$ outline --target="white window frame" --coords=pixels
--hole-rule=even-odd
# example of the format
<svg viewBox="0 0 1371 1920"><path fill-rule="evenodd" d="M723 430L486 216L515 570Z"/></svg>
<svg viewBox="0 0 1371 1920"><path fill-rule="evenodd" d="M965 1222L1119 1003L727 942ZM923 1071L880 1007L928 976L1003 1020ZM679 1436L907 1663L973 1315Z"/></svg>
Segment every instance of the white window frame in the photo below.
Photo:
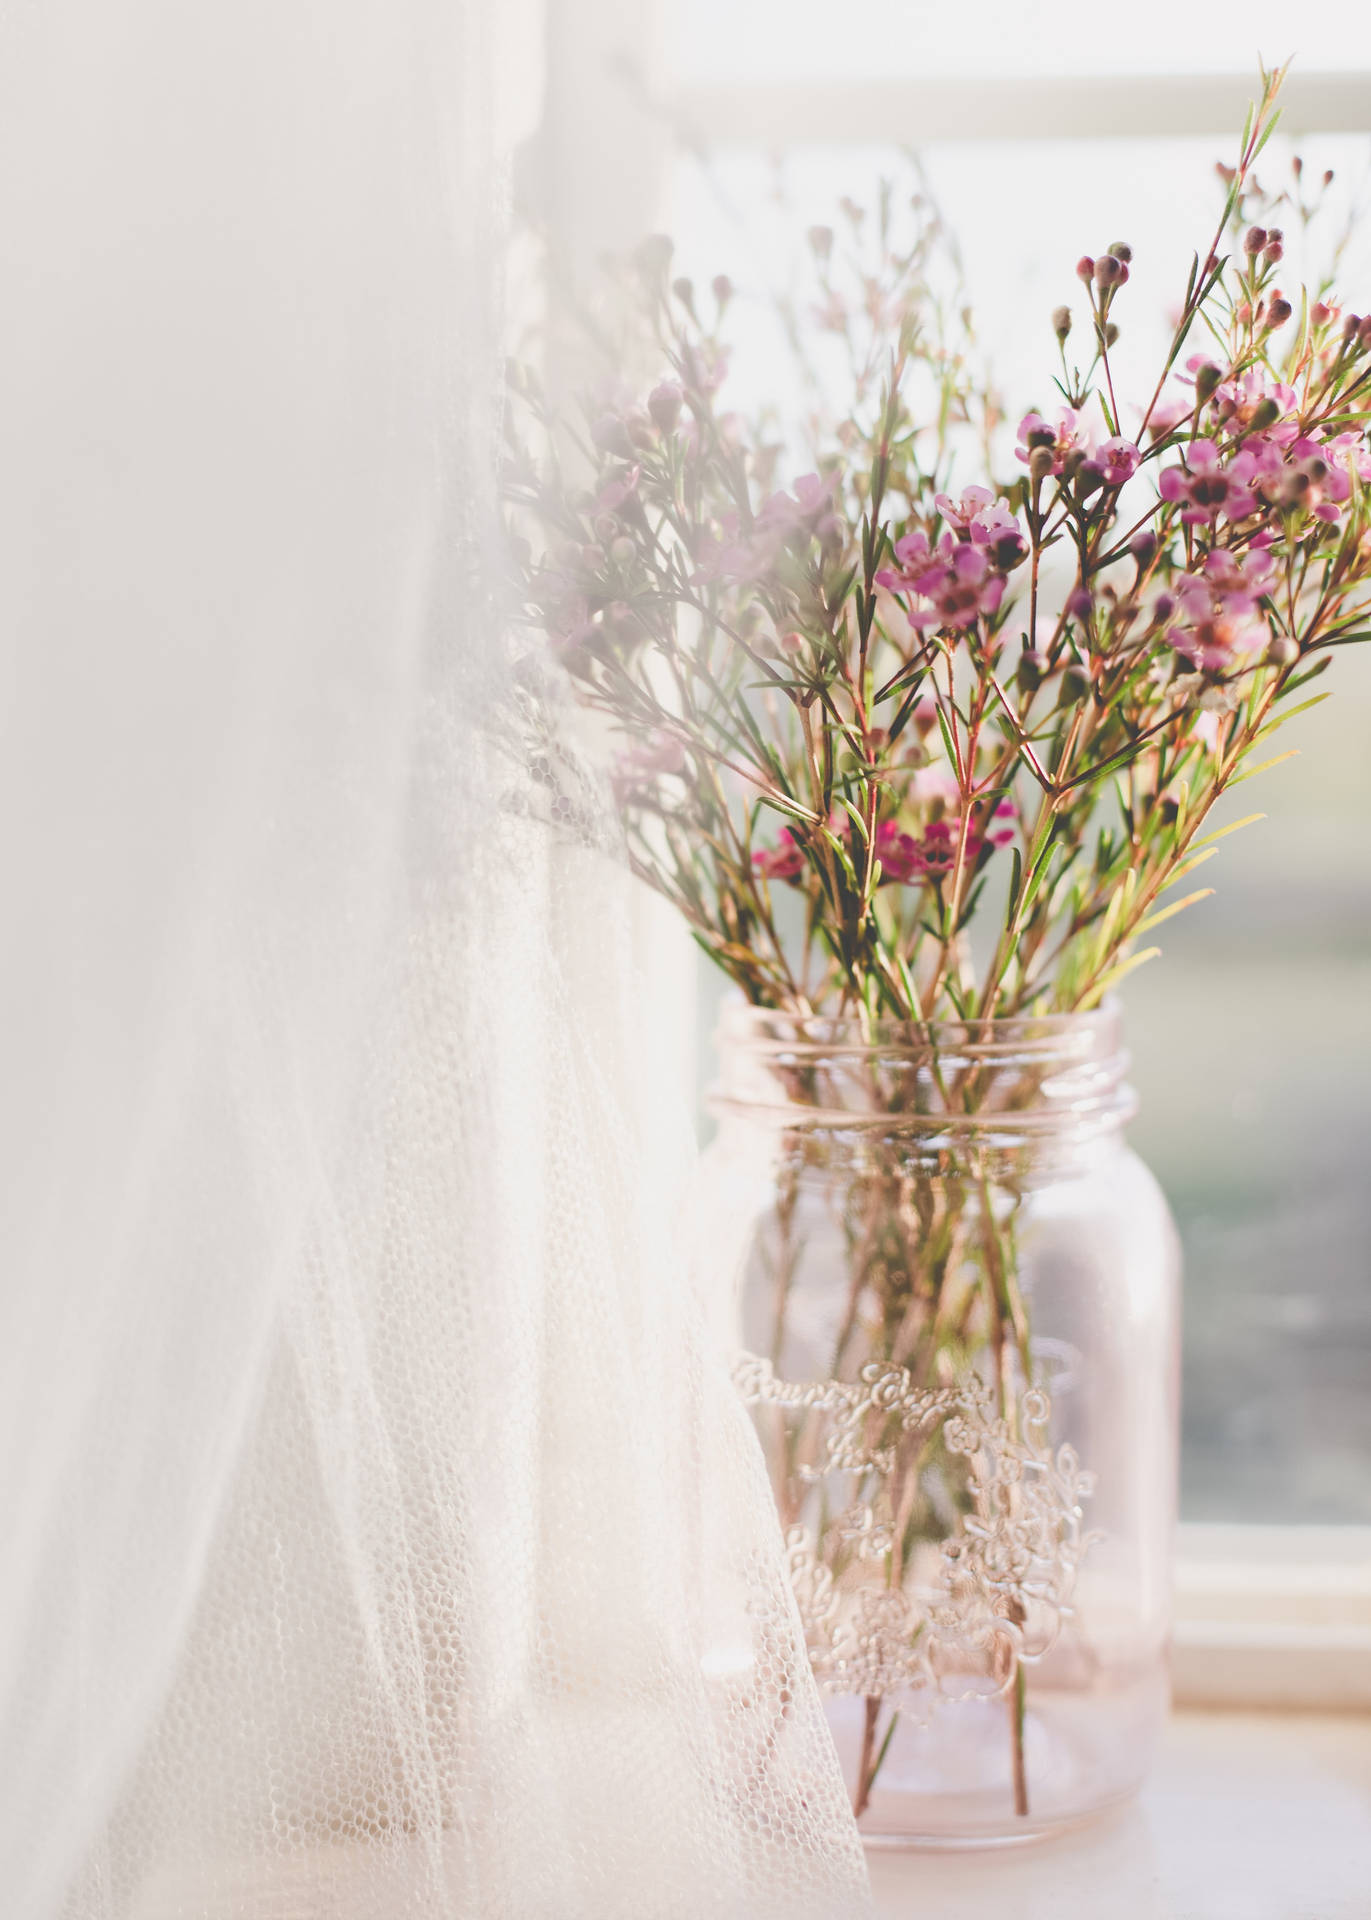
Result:
<svg viewBox="0 0 1371 1920"><path fill-rule="evenodd" d="M675 87L653 69L662 0L546 0L547 104L538 155L554 229L577 258L628 247L656 224L674 145L749 147L771 153L793 141L797 127L834 145L1047 137L1222 135L1240 125L1254 88L1251 74L1095 75L1014 80L951 77L768 85ZM1192 1706L1371 1710L1371 1528L1184 1524L1179 1528L1173 1656L1174 1697ZM1371 132L1371 73L1296 70L1282 93L1282 132ZM693 1028L694 990L685 947L644 904L644 947L655 954L667 1020L678 1033Z"/></svg>

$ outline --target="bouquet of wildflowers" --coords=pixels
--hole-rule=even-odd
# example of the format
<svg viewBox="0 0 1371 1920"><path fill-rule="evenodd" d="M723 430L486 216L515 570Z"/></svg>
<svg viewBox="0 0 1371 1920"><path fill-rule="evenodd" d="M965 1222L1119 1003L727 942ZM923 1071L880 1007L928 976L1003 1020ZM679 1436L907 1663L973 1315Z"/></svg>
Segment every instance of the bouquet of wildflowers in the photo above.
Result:
<svg viewBox="0 0 1371 1920"><path fill-rule="evenodd" d="M1059 405L1022 416L1008 472L990 479L999 410L975 368L968 321L933 296L936 222L897 244L888 194L873 219L847 207L844 233L811 230L815 320L848 354L850 404L816 428L813 470L777 487L778 446L723 405L730 286L717 280L707 302L670 274L668 245L650 243L637 266L661 372L640 400L609 386L587 408L583 431L550 422L531 373L515 382L542 444L512 435L507 490L525 547L520 586L528 620L548 636L580 700L620 737L614 787L633 868L677 907L699 943L757 1007L922 1037L946 1104L973 1113L984 1088L974 1071L946 1086L936 1073L940 1032L1000 1018L1087 1010L1158 950L1149 937L1209 890L1185 885L1240 821L1208 831L1215 802L1274 759L1267 745L1341 645L1371 637L1371 320L1343 310L1329 288L1285 290L1283 249L1253 169L1275 122L1276 72L1250 114L1214 237L1194 258L1169 345L1150 393L1120 395L1112 356L1134 261L1122 242L1078 261L1079 308L1055 312ZM912 1159L894 1128L884 1156L873 1146L843 1205L852 1283L832 1375L847 1378L871 1355L932 1386L980 1366L1007 1422L1036 1377L1028 1307L1016 1278L1017 1192L996 1191L974 1144L943 1155L936 1175ZM899 1454L891 1569L942 1525L921 1490L934 1440ZM1025 1812L1022 1669L1012 1632L995 1678L1010 1696L1019 1810ZM854 1796L860 1813L885 1753L873 1695ZM853 1550L836 1525L819 1544L828 1578L840 1583ZM794 1213L783 1188L774 1228L779 1273L793 1260ZM777 1482L800 1499L794 1428ZM955 1498L958 1464L947 1453L935 1462ZM818 1148L796 1134L794 1179Z"/></svg>
<svg viewBox="0 0 1371 1920"><path fill-rule="evenodd" d="M624 737L615 783L634 868L678 907L699 943L758 1006L917 1021L1087 1008L1156 951L1146 937L1203 894L1174 892L1215 849L1204 823L1218 798L1257 770L1261 750L1335 647L1358 637L1371 587L1366 429L1371 412L1371 320L1281 286L1282 233L1244 221L1255 158L1274 123L1275 75L1251 118L1214 241L1195 261L1157 387L1128 416L1115 392L1111 353L1132 264L1126 244L1079 261L1084 313L1056 312L1062 406L1022 418L1015 473L995 484L952 474L957 424L986 425L986 403L922 285L928 240L858 268L859 300L838 292L834 234L812 232L825 322L853 336L853 405L807 475L775 489L776 448L719 405L728 357L719 337L732 290L718 281L708 325L688 283L668 284L669 248L650 244L640 266L666 374L642 401L592 407L573 460L512 458L508 492L542 539L524 582L528 614L550 637L580 696Z"/></svg>

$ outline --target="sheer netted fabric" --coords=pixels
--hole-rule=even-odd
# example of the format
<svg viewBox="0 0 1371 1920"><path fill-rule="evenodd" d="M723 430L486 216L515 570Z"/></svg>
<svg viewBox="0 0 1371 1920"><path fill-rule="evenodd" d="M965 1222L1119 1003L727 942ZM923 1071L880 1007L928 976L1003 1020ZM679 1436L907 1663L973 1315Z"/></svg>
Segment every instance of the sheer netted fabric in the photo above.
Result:
<svg viewBox="0 0 1371 1920"><path fill-rule="evenodd" d="M496 413L497 82L527 50L502 48L500 9L423 0L242 0L221 10L49 0L11 9L0 29L0 243L7 251L3 579L6 692L0 823L9 893L0 985L10 1036L0 1118L5 1285L0 1292L0 1905L8 1920L804 1920L845 1920L866 1910L862 1861L801 1645L759 1457L675 1250L684 1121L654 1068L652 987L637 965L627 878L525 744L539 683L511 653L484 579Z"/></svg>

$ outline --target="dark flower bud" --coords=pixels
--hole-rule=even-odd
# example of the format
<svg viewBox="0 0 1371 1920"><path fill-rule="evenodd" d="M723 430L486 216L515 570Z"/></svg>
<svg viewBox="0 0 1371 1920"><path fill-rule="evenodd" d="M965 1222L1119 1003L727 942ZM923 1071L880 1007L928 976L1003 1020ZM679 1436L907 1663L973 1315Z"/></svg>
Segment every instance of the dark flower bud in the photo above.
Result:
<svg viewBox="0 0 1371 1920"><path fill-rule="evenodd" d="M1015 677L1019 690L1026 695L1034 694L1041 684L1046 663L1043 655L1035 649L1025 647L1017 667Z"/></svg>
<svg viewBox="0 0 1371 1920"><path fill-rule="evenodd" d="M1093 599L1089 590L1083 586L1077 586L1066 600L1066 612L1078 621L1086 621L1093 611Z"/></svg>
<svg viewBox="0 0 1371 1920"><path fill-rule="evenodd" d="M1222 380L1222 371L1211 363L1205 363L1197 371L1195 377L1195 391L1198 404L1203 404L1210 399Z"/></svg>
<svg viewBox="0 0 1371 1920"><path fill-rule="evenodd" d="M1096 264L1093 258L1084 255L1078 260L1075 271L1077 275L1084 283L1089 284L1095 275Z"/></svg>
<svg viewBox="0 0 1371 1920"><path fill-rule="evenodd" d="M1038 445L1031 451L1028 464L1030 474L1035 481L1041 481L1052 473L1055 462L1051 446Z"/></svg>
<svg viewBox="0 0 1371 1920"><path fill-rule="evenodd" d="M1059 342L1064 343L1071 331L1072 318L1070 309L1063 304L1055 309L1052 316L1052 324L1055 335Z"/></svg>
<svg viewBox="0 0 1371 1920"><path fill-rule="evenodd" d="M1159 795L1157 801L1158 810L1164 823L1168 825L1173 825L1180 813L1180 801L1178 791L1169 787Z"/></svg>
<svg viewBox="0 0 1371 1920"><path fill-rule="evenodd" d="M1357 330L1358 344L1363 348L1371 346L1371 316L1367 316L1361 320Z"/></svg>
<svg viewBox="0 0 1371 1920"><path fill-rule="evenodd" d="M1079 705L1087 699L1091 692L1091 681L1084 669L1078 665L1073 664L1066 669L1062 676L1059 705Z"/></svg>
<svg viewBox="0 0 1371 1920"><path fill-rule="evenodd" d="M610 514L600 514L594 519L592 529L597 539L603 543L607 543L613 540L619 531L619 524Z"/></svg>
<svg viewBox="0 0 1371 1920"><path fill-rule="evenodd" d="M1322 178L1322 184L1325 189L1332 184L1334 177L1334 172L1331 168L1324 171Z"/></svg>
<svg viewBox="0 0 1371 1920"><path fill-rule="evenodd" d="M1098 463L1088 459L1083 459L1079 466L1076 479L1076 491L1079 499L1084 500L1097 491L1103 486L1103 475Z"/></svg>
<svg viewBox="0 0 1371 1920"><path fill-rule="evenodd" d="M1290 319L1292 312L1291 302L1282 297L1277 297L1272 299L1267 311L1266 322L1268 328L1273 329L1281 327Z"/></svg>
<svg viewBox="0 0 1371 1920"><path fill-rule="evenodd" d="M1300 658L1300 649L1297 641L1290 635L1279 635L1273 637L1268 646L1265 657L1268 664L1278 668L1288 667Z"/></svg>
<svg viewBox="0 0 1371 1920"><path fill-rule="evenodd" d="M1085 450L1079 447L1074 447L1065 456L1062 464L1064 476L1068 479L1073 479L1084 465L1086 458Z"/></svg>
<svg viewBox="0 0 1371 1920"><path fill-rule="evenodd" d="M1160 593L1154 604L1154 611L1158 623L1163 625L1170 620L1175 611L1176 603L1172 595L1165 593Z"/></svg>
<svg viewBox="0 0 1371 1920"><path fill-rule="evenodd" d="M1263 259L1269 264L1278 264L1283 258L1283 244L1278 240L1270 240L1263 252Z"/></svg>
<svg viewBox="0 0 1371 1920"><path fill-rule="evenodd" d="M1104 334L1106 347L1112 348L1116 343L1119 337L1119 327L1114 322L1110 322L1105 325Z"/></svg>
<svg viewBox="0 0 1371 1920"><path fill-rule="evenodd" d="M1155 557L1159 543L1156 535L1150 530L1145 529L1134 535L1129 542L1129 549L1140 571L1145 571L1150 565Z"/></svg>
<svg viewBox="0 0 1371 1920"><path fill-rule="evenodd" d="M1280 406L1273 398L1267 397L1261 401L1253 411L1249 423L1250 431L1261 432L1274 425L1280 415Z"/></svg>
<svg viewBox="0 0 1371 1920"><path fill-rule="evenodd" d="M648 398L648 411L653 421L661 432L668 433L675 427L683 407L684 393L679 384L667 380L653 388Z"/></svg>
<svg viewBox="0 0 1371 1920"><path fill-rule="evenodd" d="M1253 256L1260 252L1266 245L1268 237L1266 230L1258 226L1252 226L1244 237L1244 250L1248 255Z"/></svg>
<svg viewBox="0 0 1371 1920"><path fill-rule="evenodd" d="M1095 284L1102 289L1108 289L1119 283L1121 277L1127 273L1120 261L1111 254L1105 254L1096 261L1093 276Z"/></svg>
<svg viewBox="0 0 1371 1920"><path fill-rule="evenodd" d="M1133 251L1130 245L1124 242L1116 242L1111 244L1108 250L1114 257L1125 264L1130 263L1133 256Z"/></svg>
<svg viewBox="0 0 1371 1920"><path fill-rule="evenodd" d="M1026 437L1026 443L1030 450L1040 448L1051 448L1055 447L1056 435L1054 429L1044 424L1029 430Z"/></svg>
<svg viewBox="0 0 1371 1920"><path fill-rule="evenodd" d="M1361 324L1361 317L1353 313L1349 313L1344 321L1342 332L1345 340L1350 341L1356 337Z"/></svg>

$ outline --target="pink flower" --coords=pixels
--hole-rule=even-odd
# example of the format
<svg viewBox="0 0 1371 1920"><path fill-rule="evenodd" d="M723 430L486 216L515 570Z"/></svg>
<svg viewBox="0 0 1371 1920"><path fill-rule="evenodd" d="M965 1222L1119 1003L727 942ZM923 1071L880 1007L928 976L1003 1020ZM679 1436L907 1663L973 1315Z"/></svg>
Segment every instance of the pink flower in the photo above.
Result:
<svg viewBox="0 0 1371 1920"><path fill-rule="evenodd" d="M1085 468L1098 472L1107 486L1121 486L1135 473L1141 458L1140 449L1132 442L1116 436L1106 440L1086 459Z"/></svg>
<svg viewBox="0 0 1371 1920"><path fill-rule="evenodd" d="M1023 464L1028 464L1034 449L1046 446L1053 454L1052 474L1062 475L1067 455L1078 448L1085 449L1085 443L1076 412L1069 407L1059 410L1058 421L1055 427L1039 414L1033 411L1024 416L1017 431L1020 444L1015 455Z"/></svg>
<svg viewBox="0 0 1371 1920"><path fill-rule="evenodd" d="M1278 446L1286 446L1298 437L1297 396L1288 384L1270 381L1259 368L1252 367L1241 376L1219 384L1210 404L1235 440L1256 431L1262 439ZM1260 416L1264 420L1261 428L1254 428L1254 420Z"/></svg>
<svg viewBox="0 0 1371 1920"><path fill-rule="evenodd" d="M925 863L919 841L911 834L901 829L892 821L885 821L878 827L875 840L875 853L880 862L882 882L905 884L922 877L925 871Z"/></svg>
<svg viewBox="0 0 1371 1920"><path fill-rule="evenodd" d="M1193 411L1195 403L1193 392L1172 392L1164 395L1153 408L1148 419L1147 430L1154 441L1163 437L1182 423Z"/></svg>
<svg viewBox="0 0 1371 1920"><path fill-rule="evenodd" d="M798 880L805 870L805 859L801 847L789 829L780 828L775 849L759 849L753 852L753 866L764 878L791 881Z"/></svg>
<svg viewBox="0 0 1371 1920"><path fill-rule="evenodd" d="M1187 502L1180 518L1187 524L1213 523L1221 514L1230 520L1243 519L1258 509L1258 499L1252 488L1260 473L1256 454L1241 450L1225 466L1221 461L1218 449L1212 441L1199 439L1184 448L1185 465L1167 468L1161 475L1157 486L1162 500Z"/></svg>
<svg viewBox="0 0 1371 1920"><path fill-rule="evenodd" d="M889 590L930 602L928 606L906 610L911 625L919 629L931 626L960 632L974 626L979 618L993 616L1003 599L1005 577L994 570L987 549L970 542L958 543L951 534L945 534L932 555L926 535L918 531L897 542L895 551L903 571L882 570L877 581Z"/></svg>
<svg viewBox="0 0 1371 1920"><path fill-rule="evenodd" d="M942 493L935 496L935 505L950 530L959 537L991 550L999 566L1008 570L1027 555L1028 546L1006 501L985 487L973 486L965 489L960 499L954 502L949 495Z"/></svg>
<svg viewBox="0 0 1371 1920"><path fill-rule="evenodd" d="M1274 565L1267 551L1252 551L1241 557L1227 549L1216 549L1208 555L1200 572L1179 577L1164 639L1196 667L1208 672L1221 672L1267 646L1272 635L1268 618L1260 606L1260 598L1271 589Z"/></svg>

